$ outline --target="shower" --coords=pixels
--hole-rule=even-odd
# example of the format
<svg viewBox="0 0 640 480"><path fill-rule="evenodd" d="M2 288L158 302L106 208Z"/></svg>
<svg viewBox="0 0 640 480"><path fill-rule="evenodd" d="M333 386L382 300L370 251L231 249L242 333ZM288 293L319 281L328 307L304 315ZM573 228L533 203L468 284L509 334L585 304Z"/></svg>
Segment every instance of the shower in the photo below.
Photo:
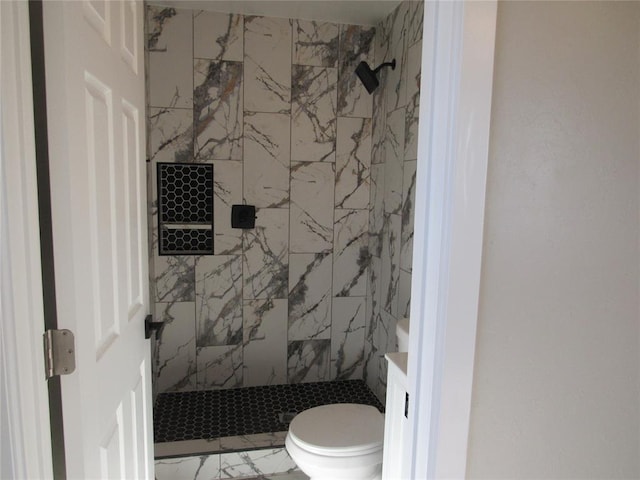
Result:
<svg viewBox="0 0 640 480"><path fill-rule="evenodd" d="M365 87L369 94L372 94L375 89L379 86L379 81L377 77L378 72L383 68L389 66L395 71L396 61L394 58L392 61L383 63L373 70L369 66L367 62L361 61L356 68L355 72Z"/></svg>
<svg viewBox="0 0 640 480"><path fill-rule="evenodd" d="M284 447L292 416L310 409L337 403L370 405L382 413L386 390L386 370L380 355L395 350L395 339L371 334L389 330L409 312L413 190L417 167L418 104L423 2L368 0L373 5L388 4L388 9L369 23L306 19L150 5L146 13L152 40L147 43L149 98L150 169L156 188L150 188L152 251L150 266L156 320L166 322L153 344L154 439L157 480L170 480L194 466L192 478L210 475L257 476L254 466L264 475L281 474L296 467ZM388 228L382 229L385 211L369 220L373 206L385 204L391 212ZM381 316L367 310L375 292L380 292ZM251 206L252 228L244 228L241 209ZM389 140L403 146L396 155L386 154ZM326 2L287 2L293 5ZM344 6L350 2L327 2ZM372 248L372 237L380 241Z"/></svg>

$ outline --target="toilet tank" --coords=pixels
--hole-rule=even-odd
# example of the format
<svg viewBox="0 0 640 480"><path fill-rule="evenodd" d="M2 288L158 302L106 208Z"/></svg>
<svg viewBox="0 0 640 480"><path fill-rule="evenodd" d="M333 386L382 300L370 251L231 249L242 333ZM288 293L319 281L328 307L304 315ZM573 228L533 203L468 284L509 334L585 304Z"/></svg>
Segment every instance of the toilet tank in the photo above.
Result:
<svg viewBox="0 0 640 480"><path fill-rule="evenodd" d="M398 352L408 352L409 336L409 318L405 317L398 321L396 327L396 334L398 345Z"/></svg>

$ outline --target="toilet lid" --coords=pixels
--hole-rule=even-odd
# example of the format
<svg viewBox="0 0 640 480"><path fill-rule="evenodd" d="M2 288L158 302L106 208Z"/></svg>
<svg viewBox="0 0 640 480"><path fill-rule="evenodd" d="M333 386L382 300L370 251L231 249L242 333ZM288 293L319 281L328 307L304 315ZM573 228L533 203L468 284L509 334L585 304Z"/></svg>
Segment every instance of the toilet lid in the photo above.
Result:
<svg viewBox="0 0 640 480"><path fill-rule="evenodd" d="M384 416L373 406L357 404L333 404L316 407L306 410L297 415L292 421L289 427L289 433L293 440L305 449L318 453L331 453L364 452L382 448L384 429Z"/></svg>

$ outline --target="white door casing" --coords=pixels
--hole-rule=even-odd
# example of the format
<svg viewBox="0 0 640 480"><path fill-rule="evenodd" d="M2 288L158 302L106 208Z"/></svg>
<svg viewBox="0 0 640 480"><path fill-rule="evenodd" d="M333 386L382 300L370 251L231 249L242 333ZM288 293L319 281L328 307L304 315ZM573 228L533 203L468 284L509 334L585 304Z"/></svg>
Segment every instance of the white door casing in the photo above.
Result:
<svg viewBox="0 0 640 480"><path fill-rule="evenodd" d="M409 416L405 437L404 478L465 478L481 268L485 198L497 8L496 0L464 2L426 2L423 41L418 161L415 208L424 217L415 219L411 313L411 333L408 358Z"/></svg>
<svg viewBox="0 0 640 480"><path fill-rule="evenodd" d="M67 475L71 479L152 478L151 391L149 342L144 339L144 319L149 309L147 263L146 192L144 144L143 2L97 1L75 2L46 1L43 5L53 233L58 326L73 331L76 343L76 372L61 379Z"/></svg>
<svg viewBox="0 0 640 480"><path fill-rule="evenodd" d="M28 7L28 2L0 2L0 107L1 111L0 122L0 478L45 479L53 476L49 422L48 393L44 370L44 357L42 347L42 330L44 326L36 170Z"/></svg>

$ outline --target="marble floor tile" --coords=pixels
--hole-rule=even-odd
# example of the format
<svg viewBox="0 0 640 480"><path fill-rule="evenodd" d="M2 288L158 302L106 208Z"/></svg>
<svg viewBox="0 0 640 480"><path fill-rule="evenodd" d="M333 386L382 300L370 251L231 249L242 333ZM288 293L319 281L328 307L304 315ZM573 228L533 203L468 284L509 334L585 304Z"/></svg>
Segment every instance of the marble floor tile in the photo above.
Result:
<svg viewBox="0 0 640 480"><path fill-rule="evenodd" d="M196 456L157 460L155 462L155 480L210 480L220 478L220 455L204 455L202 456Z"/></svg>
<svg viewBox="0 0 640 480"><path fill-rule="evenodd" d="M283 431L279 432L272 432L257 434L233 436L234 437L223 437L219 439L221 450L237 451L271 447L275 448L284 446L287 433L287 431Z"/></svg>
<svg viewBox="0 0 640 480"><path fill-rule="evenodd" d="M256 477L250 477L242 480L309 480L309 477L300 471L291 471L293 472L283 474L267 475Z"/></svg>
<svg viewBox="0 0 640 480"><path fill-rule="evenodd" d="M296 471L297 467L284 448L279 448L275 449L265 449L233 453L224 453L220 455L220 478L224 479L231 478L247 477L253 475L269 475L275 473L286 473Z"/></svg>

